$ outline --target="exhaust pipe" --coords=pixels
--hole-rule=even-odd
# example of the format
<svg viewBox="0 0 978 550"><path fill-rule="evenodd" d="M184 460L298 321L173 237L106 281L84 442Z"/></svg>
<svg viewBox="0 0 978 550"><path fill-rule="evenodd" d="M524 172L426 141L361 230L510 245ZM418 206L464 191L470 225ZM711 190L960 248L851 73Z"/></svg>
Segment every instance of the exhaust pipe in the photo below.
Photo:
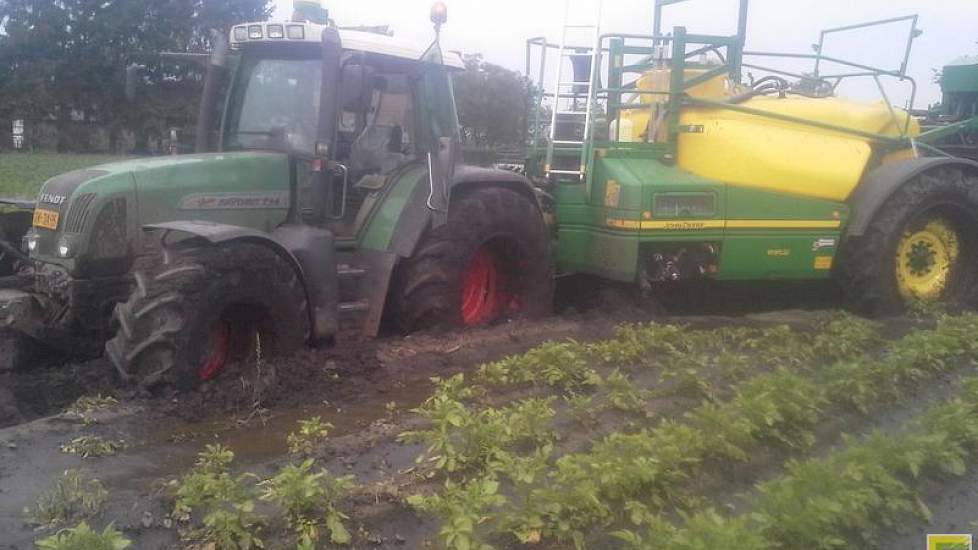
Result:
<svg viewBox="0 0 978 550"><path fill-rule="evenodd" d="M229 47L227 37L222 33L216 30L211 30L211 36L213 48L206 71L203 91L200 104L196 130L195 147L195 152L199 153L208 152L210 143L209 136L213 122L215 109L222 82L226 72L227 58Z"/></svg>

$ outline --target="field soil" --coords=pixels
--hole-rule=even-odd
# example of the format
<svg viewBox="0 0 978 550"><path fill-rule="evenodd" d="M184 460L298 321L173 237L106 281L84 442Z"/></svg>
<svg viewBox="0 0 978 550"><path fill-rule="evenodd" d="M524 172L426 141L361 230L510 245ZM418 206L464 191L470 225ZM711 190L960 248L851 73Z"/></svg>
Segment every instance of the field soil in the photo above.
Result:
<svg viewBox="0 0 978 550"><path fill-rule="evenodd" d="M0 381L0 500L0 549L32 549L34 541L54 530L37 530L26 522L25 512L66 470L77 469L87 478L100 480L109 494L105 510L90 522L100 527L112 522L139 549L171 549L189 547L171 521L174 488L207 444L222 443L235 453L234 470L268 478L291 460L286 437L301 420L317 416L333 425L327 440L310 455L335 475L353 475L361 488L341 504L356 548L406 548L439 547L439 522L404 505L404 496L435 485L416 472L425 445L400 443L397 435L426 425L413 410L433 394L433 377L444 379L458 373L474 374L481 365L523 352L549 341L596 342L612 338L621 324L653 321L681 325L690 330L732 327L763 329L785 325L803 333L824 322L839 304L821 288L748 289L699 289L665 309L633 299L626 291L566 281L561 287L561 315L537 322L513 321L482 329L363 340L349 335L330 348L303 351L289 358L268 360L257 373L255 365L237 365L215 381L187 395L137 396L117 386L111 366L103 359L77 364L47 366ZM935 487L928 504L933 513L933 524L910 524L886 539L886 549L922 549L925 532L973 532L970 522L978 518L978 475L970 474L947 486ZM954 377L944 376L868 418L842 415L824 424L814 454L826 454L839 444L842 428L851 433L892 429L927 405L944 400L954 388ZM724 490L704 489L717 502L767 476L784 457L775 455L732 471ZM571 429L560 445L564 450L583 448L629 418L611 413L589 429ZM120 446L112 455L87 459L61 450L64 445L85 434L99 436ZM264 533L266 548L295 547L282 521L271 521ZM114 400L86 414L63 413L79 396L114 396ZM505 387L482 399L491 403L506 403L535 393L523 387ZM700 398L658 399L653 411L665 415L694 406ZM919 321L897 318L884 321L881 332L894 338L914 330ZM620 547L606 540L591 547ZM568 544L547 543L547 547L573 547Z"/></svg>

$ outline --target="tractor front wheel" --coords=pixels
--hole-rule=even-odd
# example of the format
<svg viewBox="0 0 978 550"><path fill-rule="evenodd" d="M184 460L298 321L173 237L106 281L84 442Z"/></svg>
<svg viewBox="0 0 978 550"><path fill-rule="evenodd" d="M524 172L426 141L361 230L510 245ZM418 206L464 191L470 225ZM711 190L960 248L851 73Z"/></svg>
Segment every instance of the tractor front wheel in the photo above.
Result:
<svg viewBox="0 0 978 550"><path fill-rule="evenodd" d="M308 305L304 289L293 267L271 249L260 245L244 243L215 246L200 243L165 246L157 239L153 239L147 252L138 260L134 273L136 285L128 301L117 305L113 317L119 331L106 345L106 352L124 380L148 390L160 386L172 386L181 390L190 389L202 382L217 378L230 361L257 353L264 356L289 353L302 347L310 331Z"/></svg>
<svg viewBox="0 0 978 550"><path fill-rule="evenodd" d="M553 295L553 275L549 232L538 207L531 198L510 189L499 187L484 187L463 192L452 200L446 224L427 232L414 255L400 266L395 285L393 314L398 327L405 332L434 327L484 326L507 316L540 317L551 312Z"/></svg>
<svg viewBox="0 0 978 550"><path fill-rule="evenodd" d="M955 168L946 168L923 174L906 183L886 201L868 227L864 235L844 243L840 268L844 287L850 304L858 311L870 314L898 314L915 303L943 302L952 305L972 305L978 289L978 178Z"/></svg>

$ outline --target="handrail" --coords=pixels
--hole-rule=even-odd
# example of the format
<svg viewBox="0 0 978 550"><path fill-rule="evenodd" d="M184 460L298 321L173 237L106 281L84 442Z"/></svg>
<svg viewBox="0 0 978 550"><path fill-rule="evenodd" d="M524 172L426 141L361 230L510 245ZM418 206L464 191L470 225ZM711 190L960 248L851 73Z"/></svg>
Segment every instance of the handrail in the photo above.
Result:
<svg viewBox="0 0 978 550"><path fill-rule="evenodd" d="M863 28L877 26L905 21L911 21L911 27L900 69L897 71L886 71L889 72L894 72L901 75L905 75L914 39L922 32L917 27L918 15L910 15L860 23L827 29L821 31L817 50L820 55L823 50L826 36L830 34ZM816 59L814 70L815 76L818 76L820 67L820 60Z"/></svg>
<svg viewBox="0 0 978 550"><path fill-rule="evenodd" d="M907 75L898 71L894 71L857 63L829 56L825 56L820 54L813 54L786 52L745 51L743 56L770 57L777 57L786 58L823 60L864 70L880 74L884 74L900 78L909 78Z"/></svg>
<svg viewBox="0 0 978 550"><path fill-rule="evenodd" d="M641 96L667 96L668 100L660 102L664 120L669 126L669 147L664 149L663 160L669 162L676 158L680 128L679 114L682 106L695 105L735 111L861 137L892 147L916 146L915 139L909 136L912 119L908 114L904 121L891 103L881 80L882 75L910 84L910 94L907 109L912 109L917 93L917 82L906 73L906 62L897 71L821 54L826 34L864 27L907 20L914 22L907 48L908 55L914 37L919 33L916 27L916 16L908 16L824 30L816 54L744 50L742 35L726 36L687 33L684 27L674 27L672 34L602 33L591 48L580 48L595 53L595 64L592 68L591 88L593 101L606 101L609 120L617 118L620 127L622 111L652 106L632 104ZM729 73L731 80L739 85L744 67L805 81L822 82L834 91L844 79L867 77L873 78L900 135L896 137L835 124L753 108L736 103L692 97L686 91L725 73ZM817 72L822 63L835 63L845 68L837 74L805 74L744 62L748 58L814 59ZM645 73L660 66L671 69L669 91L639 90L632 75ZM686 68L697 65L689 59L714 50L720 57L720 65L707 65L702 73L686 79ZM530 75L531 47L541 47L540 74L544 74L546 51L558 47L540 36L527 41L527 75ZM598 139L587 120L581 154L588 156L587 164L593 163L593 142ZM600 71L607 70L607 87L601 87ZM683 0L660 0L656 5L669 5ZM552 93L542 92L540 98L561 95L561 90ZM607 52L609 59L605 68L599 62Z"/></svg>

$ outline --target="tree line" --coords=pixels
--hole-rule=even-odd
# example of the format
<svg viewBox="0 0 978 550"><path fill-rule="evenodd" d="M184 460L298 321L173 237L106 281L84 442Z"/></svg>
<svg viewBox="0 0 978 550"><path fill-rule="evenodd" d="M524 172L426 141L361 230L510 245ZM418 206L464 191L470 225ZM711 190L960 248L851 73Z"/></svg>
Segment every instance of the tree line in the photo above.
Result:
<svg viewBox="0 0 978 550"><path fill-rule="evenodd" d="M12 148L11 121L23 120L27 129L42 125L53 130L46 147L64 151L104 151L146 154L150 140L163 138L167 128L192 130L203 77L198 67L161 62L159 52L207 52L212 28L226 34L235 23L268 19L272 10L271 0L0 0L0 151ZM466 70L456 76L456 95L464 135L469 146L486 147L515 146L522 143L532 87L519 73L486 62L481 55L465 56ZM139 101L128 102L124 96L125 67L134 62L145 66ZM96 125L104 135L98 144L91 142L90 129ZM183 135L182 141L189 144L193 136Z"/></svg>
<svg viewBox="0 0 978 550"><path fill-rule="evenodd" d="M110 147L114 148L124 129L135 134L137 150L154 126L169 124L182 126L192 119L200 83L199 71L160 63L158 53L164 51L205 51L209 45L210 28L227 32L235 22L266 19L272 11L270 0L3 0L0 5L0 134L10 140L10 120L44 121L57 127L56 147L61 150L86 148L71 131L74 122L95 121L108 132ZM124 96L124 72L128 63L145 60L150 93L137 104L126 103Z"/></svg>

